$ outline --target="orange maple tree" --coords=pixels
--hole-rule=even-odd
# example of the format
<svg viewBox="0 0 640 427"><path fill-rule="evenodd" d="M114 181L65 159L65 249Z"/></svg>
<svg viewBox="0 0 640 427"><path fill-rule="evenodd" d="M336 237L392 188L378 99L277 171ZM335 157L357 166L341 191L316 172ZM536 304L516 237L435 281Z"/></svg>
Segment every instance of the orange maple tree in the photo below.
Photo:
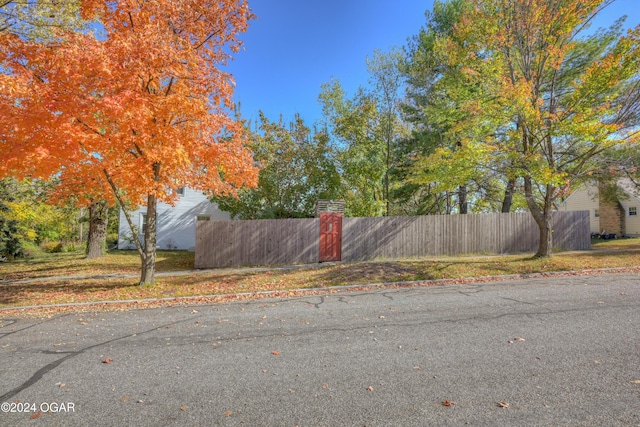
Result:
<svg viewBox="0 0 640 427"><path fill-rule="evenodd" d="M141 284L154 283L156 236L156 206L159 201L172 203L177 195L172 190L185 186L219 195L234 194L239 187L256 185L257 171L251 153L244 145L241 124L231 116L233 85L232 76L220 69L241 46L236 36L245 30L252 15L246 1L159 0L151 2L108 2L99 10L100 24L98 34L73 32L60 33L52 42L40 43L12 38L4 56L5 80L12 79L12 86L1 90L6 110L2 112L3 134L0 138L0 152L5 160L0 168L0 173L48 177L55 173L63 182L83 182L82 191L89 200L110 192L121 206L147 204L147 225L143 244L135 239L142 263Z"/></svg>

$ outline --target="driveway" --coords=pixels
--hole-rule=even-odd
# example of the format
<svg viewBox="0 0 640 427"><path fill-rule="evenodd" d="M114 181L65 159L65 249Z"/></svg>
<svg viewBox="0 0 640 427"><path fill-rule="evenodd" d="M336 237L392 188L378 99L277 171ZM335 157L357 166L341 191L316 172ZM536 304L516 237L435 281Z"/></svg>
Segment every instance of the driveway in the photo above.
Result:
<svg viewBox="0 0 640 427"><path fill-rule="evenodd" d="M213 426L404 426L415 425L640 426L640 277L630 274L605 274L400 289L387 289L213 305L102 313L69 314L49 319L0 319L0 403L0 426L123 426Z"/></svg>

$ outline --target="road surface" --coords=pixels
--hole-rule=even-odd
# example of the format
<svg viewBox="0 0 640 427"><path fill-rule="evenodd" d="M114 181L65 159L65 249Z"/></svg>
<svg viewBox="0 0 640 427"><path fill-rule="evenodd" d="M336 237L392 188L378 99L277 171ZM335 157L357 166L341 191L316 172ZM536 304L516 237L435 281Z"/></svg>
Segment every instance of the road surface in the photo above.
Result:
<svg viewBox="0 0 640 427"><path fill-rule="evenodd" d="M106 313L69 314L49 319L0 319L0 426L191 426L440 426L444 425L507 426L640 426L640 278L630 273L492 282L488 283L345 292L295 298Z"/></svg>

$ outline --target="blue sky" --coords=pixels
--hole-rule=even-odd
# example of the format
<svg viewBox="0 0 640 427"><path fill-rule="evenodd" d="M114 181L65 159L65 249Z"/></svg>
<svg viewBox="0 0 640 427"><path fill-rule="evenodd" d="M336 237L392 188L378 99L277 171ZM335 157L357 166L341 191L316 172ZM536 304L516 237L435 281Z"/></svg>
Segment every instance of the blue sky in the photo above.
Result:
<svg viewBox="0 0 640 427"><path fill-rule="evenodd" d="M248 31L241 36L245 47L226 68L236 79L235 101L240 103L243 117L255 121L260 109L272 120L277 120L281 113L286 121L292 119L295 113L300 113L308 126L321 119L321 107L317 100L322 84L333 78L338 78L350 95L361 85L366 86L368 78L365 60L376 49L385 51L394 46L405 46L408 38L416 34L425 23L425 11L432 8L433 0L249 0L249 4L258 19L251 21ZM609 26L618 16L627 15L626 28L640 24L640 0L617 0L600 15L596 26Z"/></svg>

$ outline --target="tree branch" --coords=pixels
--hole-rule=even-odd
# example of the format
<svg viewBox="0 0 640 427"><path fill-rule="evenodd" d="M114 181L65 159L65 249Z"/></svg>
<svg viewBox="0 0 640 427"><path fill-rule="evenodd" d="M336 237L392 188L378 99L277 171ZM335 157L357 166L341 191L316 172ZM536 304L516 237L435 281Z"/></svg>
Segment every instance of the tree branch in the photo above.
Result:
<svg viewBox="0 0 640 427"><path fill-rule="evenodd" d="M138 238L135 227L132 220L129 212L128 212L115 184L107 170L103 169L106 179L113 191L117 201L124 214L128 224L134 241L137 249L140 255L143 260L145 259L145 254L143 250L142 246Z"/></svg>

